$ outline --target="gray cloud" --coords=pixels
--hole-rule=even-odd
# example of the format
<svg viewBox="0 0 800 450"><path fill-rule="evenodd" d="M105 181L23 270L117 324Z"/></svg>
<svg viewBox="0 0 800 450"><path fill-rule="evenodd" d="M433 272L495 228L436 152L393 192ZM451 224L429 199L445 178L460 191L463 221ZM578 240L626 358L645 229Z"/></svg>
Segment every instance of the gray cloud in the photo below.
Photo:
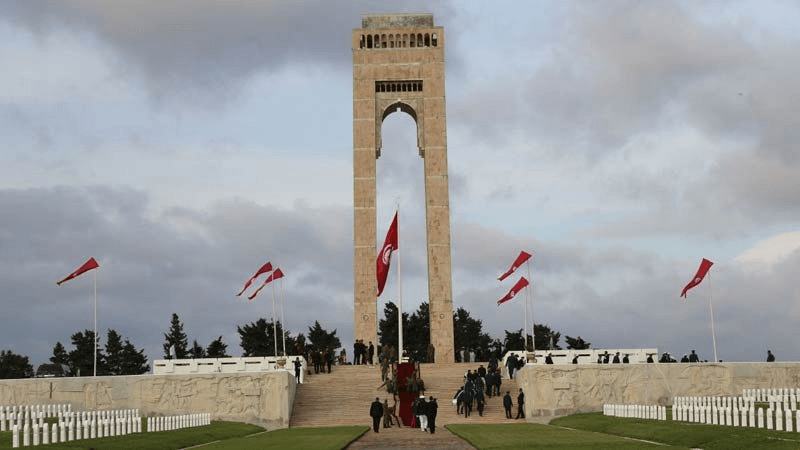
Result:
<svg viewBox="0 0 800 450"><path fill-rule="evenodd" d="M71 2L47 1L42 2L10 1L0 6L0 16L41 36L59 30L78 34L89 33L97 42L115 51L115 74L121 77L141 77L155 100L161 103L172 97L213 108L238 95L242 87L257 73L277 73L291 64L311 64L343 71L350 71L351 57L349 44L351 30L360 26L360 14L414 11L431 7L425 2L416 0L372 2L368 5L312 0L286 2L246 0L227 1L209 0L173 0L154 3L128 2L99 3L87 0L79 0ZM436 4L433 11L447 11L448 4Z"/></svg>

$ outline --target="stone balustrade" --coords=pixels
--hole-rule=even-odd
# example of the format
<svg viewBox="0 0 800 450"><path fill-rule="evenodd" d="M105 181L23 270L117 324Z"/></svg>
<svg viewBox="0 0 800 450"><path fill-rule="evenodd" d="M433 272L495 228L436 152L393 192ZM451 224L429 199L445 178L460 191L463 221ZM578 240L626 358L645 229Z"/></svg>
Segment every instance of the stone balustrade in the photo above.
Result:
<svg viewBox="0 0 800 450"><path fill-rule="evenodd" d="M294 374L294 367L293 362L296 357L300 359L304 372L306 368L306 360L301 356L290 356L286 357L241 357L219 358L181 359L153 360L153 375L178 374L242 373L275 371L280 370L287 370Z"/></svg>

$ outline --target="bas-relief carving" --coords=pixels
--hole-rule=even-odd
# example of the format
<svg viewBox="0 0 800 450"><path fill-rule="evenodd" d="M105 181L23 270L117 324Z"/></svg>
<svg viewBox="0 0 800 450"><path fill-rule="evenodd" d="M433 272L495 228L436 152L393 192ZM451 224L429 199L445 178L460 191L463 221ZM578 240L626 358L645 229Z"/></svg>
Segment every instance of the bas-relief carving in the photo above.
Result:
<svg viewBox="0 0 800 450"><path fill-rule="evenodd" d="M34 379L16 380L0 380L0 405L24 405L70 403L74 410L139 408L142 415L170 415L178 413L199 412L210 412L215 420L226 420L247 422L273 429L288 427L290 413L296 387L293 375L286 371L254 374L184 375L59 378L46 382ZM49 393L51 383L53 387L52 398Z"/></svg>
<svg viewBox="0 0 800 450"><path fill-rule="evenodd" d="M671 405L674 396L738 396L746 388L779 388L796 386L800 378L800 363L751 363L712 364L636 364L626 365L566 367L552 366L528 366L518 373L517 381L526 393L526 408L530 417L564 415L578 412L599 411L604 403Z"/></svg>

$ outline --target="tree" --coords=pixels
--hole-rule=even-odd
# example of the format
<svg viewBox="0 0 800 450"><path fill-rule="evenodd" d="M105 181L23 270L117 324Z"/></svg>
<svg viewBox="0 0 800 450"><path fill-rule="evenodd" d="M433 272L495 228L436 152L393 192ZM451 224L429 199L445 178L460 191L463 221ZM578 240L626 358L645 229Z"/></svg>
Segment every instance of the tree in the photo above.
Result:
<svg viewBox="0 0 800 450"><path fill-rule="evenodd" d="M219 336L218 338L210 343L206 351L206 357L211 358L226 358L230 356L226 352L227 348L227 344L223 343L222 336Z"/></svg>
<svg viewBox="0 0 800 450"><path fill-rule="evenodd" d="M264 318L260 318L256 322L237 327L237 331L240 336L240 345L244 352L242 356L246 357L253 356L274 356L273 327L271 322L268 323Z"/></svg>
<svg viewBox="0 0 800 450"><path fill-rule="evenodd" d="M97 373L101 374L105 372L104 363L105 359L99 342L99 338L95 337L94 331L90 330L86 330L83 332L74 333L71 337L73 348L68 355L70 369L73 376L90 376L94 374L95 362L95 345L97 350L96 357L96 365Z"/></svg>
<svg viewBox="0 0 800 450"><path fill-rule="evenodd" d="M169 332L164 334L165 342L163 346L164 356L167 359L171 358L170 348L174 346L174 351L176 359L181 359L185 358L189 355L187 335L183 331L183 324L176 313L173 313Z"/></svg>
<svg viewBox="0 0 800 450"><path fill-rule="evenodd" d="M520 329L519 330L512 332L505 330L505 337L503 342L504 346L504 353L510 351L515 351L522 350L524 346L524 342L522 336L524 330Z"/></svg>
<svg viewBox="0 0 800 450"><path fill-rule="evenodd" d="M109 375L121 375L122 373L123 344L120 336L114 329L108 329L107 336L107 341L105 347L105 354L106 358L105 373Z"/></svg>
<svg viewBox="0 0 800 450"><path fill-rule="evenodd" d="M122 348L122 355L120 369L122 375L134 375L143 374L149 371L150 367L148 363L148 359L143 350L137 350L127 338Z"/></svg>
<svg viewBox="0 0 800 450"><path fill-rule="evenodd" d="M488 334L483 332L482 327L482 321L471 317L469 312L462 307L459 307L453 317L454 323L454 345L457 353L461 349L465 350L465 354L470 351L475 351L477 360L487 360L490 353L489 346L492 340Z"/></svg>
<svg viewBox="0 0 800 450"><path fill-rule="evenodd" d="M193 340L193 342L191 350L189 351L189 355L192 359L196 359L205 358L205 349L199 344L197 340Z"/></svg>
<svg viewBox="0 0 800 450"><path fill-rule="evenodd" d="M391 345L396 349L398 345L398 307L392 302L387 302L384 306L384 318L379 320L379 327L378 331L380 344L383 346ZM407 331L409 318L408 313L403 313L403 335L404 347L407 340Z"/></svg>
<svg viewBox="0 0 800 450"><path fill-rule="evenodd" d="M57 342L53 350L53 355L49 359L50 362L56 364L69 365L69 356L64 347L60 342Z"/></svg>
<svg viewBox="0 0 800 450"><path fill-rule="evenodd" d="M31 365L27 356L16 354L11 351L2 350L0 353L0 379L5 379L28 378L33 377L34 373L33 366Z"/></svg>
<svg viewBox="0 0 800 450"><path fill-rule="evenodd" d="M565 336L565 340L567 344L567 349L573 349L577 350L590 349L591 347L591 343L585 341L579 336L575 338L569 336Z"/></svg>
<svg viewBox="0 0 800 450"><path fill-rule="evenodd" d="M404 348L408 350L408 354L412 361L427 361L427 353L430 340L430 321L429 306L428 302L422 302L417 309L404 323Z"/></svg>
<svg viewBox="0 0 800 450"><path fill-rule="evenodd" d="M310 342L312 351L320 351L327 350L332 351L341 347L340 339L336 335L337 330L335 328L331 333L322 328L318 321L315 321L314 327L308 327L308 338Z"/></svg>
<svg viewBox="0 0 800 450"><path fill-rule="evenodd" d="M549 326L542 324L534 324L535 341L537 350L560 350L561 348L558 343L561 333L551 329ZM528 338L528 344L530 344L530 335Z"/></svg>

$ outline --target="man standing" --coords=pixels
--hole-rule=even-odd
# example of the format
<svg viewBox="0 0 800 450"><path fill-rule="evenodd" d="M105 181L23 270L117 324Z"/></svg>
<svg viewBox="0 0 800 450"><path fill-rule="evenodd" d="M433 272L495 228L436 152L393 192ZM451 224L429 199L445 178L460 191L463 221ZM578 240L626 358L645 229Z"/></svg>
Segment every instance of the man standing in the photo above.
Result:
<svg viewBox="0 0 800 450"><path fill-rule="evenodd" d="M512 419L511 410L513 403L512 399L510 395L510 391L507 391L507 392L503 399L503 403L505 411L506 417L508 419Z"/></svg>
<svg viewBox="0 0 800 450"><path fill-rule="evenodd" d="M516 419L525 418L524 407L524 394L522 389L520 387L519 392L519 394L517 398L517 402L518 410L517 414Z"/></svg>
<svg viewBox="0 0 800 450"><path fill-rule="evenodd" d="M302 364L298 356L293 363L294 363L296 380L299 385L301 382L301 376Z"/></svg>
<svg viewBox="0 0 800 450"><path fill-rule="evenodd" d="M376 397L375 401L371 403L370 414L373 420L373 429L375 433L379 432L380 421L383 416L383 406L380 401L378 397Z"/></svg>
<svg viewBox="0 0 800 450"><path fill-rule="evenodd" d="M690 355L689 356L689 362L694 363L695 363L699 362L699 358L695 351L696 350L692 350Z"/></svg>
<svg viewBox="0 0 800 450"><path fill-rule="evenodd" d="M373 365L374 358L375 348L372 342L370 341L369 340L368 353L368 361L369 365Z"/></svg>
<svg viewBox="0 0 800 450"><path fill-rule="evenodd" d="M514 372L516 368L516 357L513 353L507 357L506 362L505 364L508 371L508 375L510 379L514 379Z"/></svg>
<svg viewBox="0 0 800 450"><path fill-rule="evenodd" d="M434 435L436 426L435 424L438 408L438 404L436 400L433 396L430 396L430 399L426 406L426 412L428 423L427 423L430 433Z"/></svg>

